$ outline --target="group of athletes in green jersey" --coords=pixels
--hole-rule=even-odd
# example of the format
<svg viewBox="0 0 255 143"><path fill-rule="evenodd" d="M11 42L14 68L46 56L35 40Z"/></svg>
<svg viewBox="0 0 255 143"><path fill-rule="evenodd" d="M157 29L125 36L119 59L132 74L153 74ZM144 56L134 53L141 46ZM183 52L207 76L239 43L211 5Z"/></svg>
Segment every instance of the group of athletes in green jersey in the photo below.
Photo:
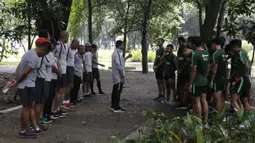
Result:
<svg viewBox="0 0 255 143"><path fill-rule="evenodd" d="M235 39L231 41L225 46L225 38L214 38L209 44L205 45L199 36L194 36L187 39L180 37L178 38L179 48L176 56L173 52L174 46L170 44L164 49L163 45L165 40L161 38L158 41L159 48L156 52L156 57L153 68L154 68L155 74L157 80L159 95L153 100L160 102L165 102L169 103L170 101L171 89L173 92L173 97L175 104L170 104L179 107L186 107L189 109L193 109L193 113L200 118L203 116L204 121L208 121L208 104L214 106L217 111L217 118L221 113L225 105L225 101L229 91L230 93L232 108L237 110L237 115L240 115L241 108L243 107L245 111L249 111L249 105L250 89L251 85L248 72L250 68L250 64L247 52L242 49L242 44L241 40ZM228 61L231 61L231 66L230 77L228 70ZM177 72L177 91L175 87L175 80L176 70ZM229 84L229 89L227 88Z"/></svg>

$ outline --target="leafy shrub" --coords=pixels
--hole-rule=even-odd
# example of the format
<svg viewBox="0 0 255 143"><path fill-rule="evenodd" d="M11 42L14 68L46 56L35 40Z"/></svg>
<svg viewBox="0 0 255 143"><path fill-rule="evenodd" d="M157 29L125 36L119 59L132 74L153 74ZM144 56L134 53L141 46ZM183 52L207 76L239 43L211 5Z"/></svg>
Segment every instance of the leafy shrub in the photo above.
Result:
<svg viewBox="0 0 255 143"><path fill-rule="evenodd" d="M145 113L155 120L156 126L152 132L152 133L148 135L144 135L137 139L134 143L238 143L242 142L249 143L255 143L255 115L252 113L244 113L244 111L241 112L241 115L238 119L236 116L232 116L225 112L222 113L220 119L216 120L216 116L212 118L213 125L208 128L203 124L201 119L195 116L187 114L187 116L181 117L169 118L162 113L158 114L154 112L149 111ZM244 127L240 129L240 124L244 125ZM115 139L116 143L119 141Z"/></svg>

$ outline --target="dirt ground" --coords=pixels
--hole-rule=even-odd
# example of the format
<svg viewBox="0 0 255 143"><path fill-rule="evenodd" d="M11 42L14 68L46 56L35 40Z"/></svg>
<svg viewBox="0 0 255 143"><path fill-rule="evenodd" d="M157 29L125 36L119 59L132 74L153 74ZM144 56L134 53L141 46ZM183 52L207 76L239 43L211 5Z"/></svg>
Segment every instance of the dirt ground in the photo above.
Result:
<svg viewBox="0 0 255 143"><path fill-rule="evenodd" d="M112 143L110 136L116 136L121 139L127 136L131 132L136 130L141 124L148 119L142 115L142 112L147 110L154 109L161 111L165 110L169 114L173 116L182 114L166 105L161 105L152 101L152 100L156 95L156 86L154 76L153 74L144 75L140 73L127 73L127 78L125 87L122 96L121 105L128 111L120 114L113 113L109 110L110 104L110 95L112 86L111 79L111 73L108 71L101 71L102 81L102 87L107 94L104 96L97 96L91 99L87 99L80 106L71 109L67 118L57 120L49 125L49 129L44 134L36 139L20 139L16 137L19 131L19 119L21 110L19 110L5 114L0 115L0 143L83 143L87 141L89 143Z"/></svg>

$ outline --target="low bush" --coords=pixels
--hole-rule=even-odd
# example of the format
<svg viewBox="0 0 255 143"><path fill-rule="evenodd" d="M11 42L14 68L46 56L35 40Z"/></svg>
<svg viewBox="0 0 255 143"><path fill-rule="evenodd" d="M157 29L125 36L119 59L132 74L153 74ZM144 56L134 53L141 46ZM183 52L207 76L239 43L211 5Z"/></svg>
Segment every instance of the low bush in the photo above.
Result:
<svg viewBox="0 0 255 143"><path fill-rule="evenodd" d="M169 118L165 115L163 113L159 114L150 111L146 114L155 120L156 126L153 130L151 134L147 135L140 136L137 140L131 142L136 143L239 143L243 142L248 143L255 143L255 115L252 113L245 113L242 111L241 115L238 119L236 116L229 115L229 113L224 112L220 118L220 119L216 120L216 117L212 117L212 123L214 124L209 127L205 126L200 119L195 116L187 114L187 116L171 118ZM120 141L114 137L113 138L117 143Z"/></svg>

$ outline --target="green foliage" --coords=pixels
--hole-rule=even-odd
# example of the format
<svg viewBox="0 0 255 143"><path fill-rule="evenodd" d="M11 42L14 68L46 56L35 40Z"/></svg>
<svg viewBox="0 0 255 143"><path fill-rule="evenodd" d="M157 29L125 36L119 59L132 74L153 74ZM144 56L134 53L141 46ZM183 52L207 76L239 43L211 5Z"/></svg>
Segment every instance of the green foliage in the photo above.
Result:
<svg viewBox="0 0 255 143"><path fill-rule="evenodd" d="M140 49L133 49L129 52L133 55L132 58L128 61L133 62L142 62L142 54ZM151 50L149 50L148 53L148 62L153 62L155 58L155 51Z"/></svg>
<svg viewBox="0 0 255 143"><path fill-rule="evenodd" d="M255 113L246 113L242 110L239 118L230 115L225 112L223 112L218 121L215 116L212 119L214 124L208 128L203 124L201 119L200 119L195 116L187 114L187 116L180 117L168 118L164 113L158 114L152 111L147 111L146 115L153 119L154 119L156 126L151 134L142 136L135 141L135 143L195 143L232 143L245 142L249 143L255 141ZM240 122L245 127L240 129Z"/></svg>

